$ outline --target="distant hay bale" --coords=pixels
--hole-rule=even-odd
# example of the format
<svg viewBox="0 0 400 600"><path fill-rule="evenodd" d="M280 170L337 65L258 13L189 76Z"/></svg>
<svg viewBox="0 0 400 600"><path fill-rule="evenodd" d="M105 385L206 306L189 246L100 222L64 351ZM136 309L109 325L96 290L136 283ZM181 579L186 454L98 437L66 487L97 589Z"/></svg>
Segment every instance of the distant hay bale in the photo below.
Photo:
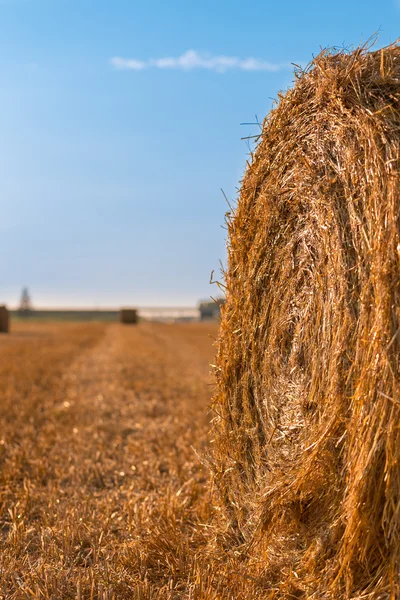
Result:
<svg viewBox="0 0 400 600"><path fill-rule="evenodd" d="M120 322L124 324L137 324L138 322L138 312L136 309L126 308L122 308L120 311Z"/></svg>
<svg viewBox="0 0 400 600"><path fill-rule="evenodd" d="M217 415L215 422L214 482L220 493L224 539L235 543L270 580L271 597L338 598L400 598L400 176L400 48L396 45L373 53L361 48L349 54L322 52L304 73L297 74L295 87L287 92L265 120L257 149L245 175L236 211L229 219L228 267L226 276L227 296L222 315L217 364L218 387L214 405Z"/></svg>
<svg viewBox="0 0 400 600"><path fill-rule="evenodd" d="M0 306L0 333L9 333L9 312L6 306L2 305L4 306Z"/></svg>

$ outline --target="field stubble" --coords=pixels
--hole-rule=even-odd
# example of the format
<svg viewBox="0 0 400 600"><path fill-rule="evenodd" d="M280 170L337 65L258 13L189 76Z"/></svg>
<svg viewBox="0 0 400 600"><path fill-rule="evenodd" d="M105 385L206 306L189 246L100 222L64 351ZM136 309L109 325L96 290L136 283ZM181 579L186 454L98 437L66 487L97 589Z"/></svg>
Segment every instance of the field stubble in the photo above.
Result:
<svg viewBox="0 0 400 600"><path fill-rule="evenodd" d="M56 599L63 598L93 599L156 598L232 598L226 586L232 575L226 567L219 573L216 559L210 553L212 505L209 494L208 473L199 458L206 450L210 425L209 405L212 392L209 363L213 356L214 323L177 325L143 324L137 327L93 323L89 324L16 324L12 336L0 338L0 596L4 600L30 598ZM235 584L235 597L240 597L242 587ZM248 581L242 591L251 594Z"/></svg>

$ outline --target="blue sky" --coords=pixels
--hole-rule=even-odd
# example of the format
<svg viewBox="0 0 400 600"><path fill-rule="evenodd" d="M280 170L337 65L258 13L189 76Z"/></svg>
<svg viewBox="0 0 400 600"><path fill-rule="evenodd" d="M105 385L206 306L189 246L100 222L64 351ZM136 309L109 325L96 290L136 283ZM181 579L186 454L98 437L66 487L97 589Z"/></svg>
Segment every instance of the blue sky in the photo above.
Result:
<svg viewBox="0 0 400 600"><path fill-rule="evenodd" d="M256 133L257 127L240 124L264 118L278 92L292 84L292 62L306 64L322 47L358 45L379 30L378 48L399 37L400 3L395 1L284 2L221 0L184 1L86 0L0 0L0 300L16 305L23 285L28 285L36 306L118 306L122 304L155 305L191 305L217 291L209 282L210 274L225 257L224 213L228 210L220 188L234 201L248 154L248 145L240 138Z"/></svg>

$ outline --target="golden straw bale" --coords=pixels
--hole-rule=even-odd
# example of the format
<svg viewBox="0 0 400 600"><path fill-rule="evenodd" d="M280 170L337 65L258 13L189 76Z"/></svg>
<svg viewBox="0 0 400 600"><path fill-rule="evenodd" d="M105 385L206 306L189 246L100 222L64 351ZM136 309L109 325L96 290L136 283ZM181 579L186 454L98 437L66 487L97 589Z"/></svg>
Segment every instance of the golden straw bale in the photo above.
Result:
<svg viewBox="0 0 400 600"><path fill-rule="evenodd" d="M214 478L220 504L220 537L236 545L236 556L248 557L271 582L271 597L337 598L400 598L400 176L400 48L394 45L379 51L357 50L351 53L321 53L304 72L297 72L295 86L283 96L265 120L257 148L245 175L236 209L228 218L229 234L226 302L223 307L216 372Z"/></svg>
<svg viewBox="0 0 400 600"><path fill-rule="evenodd" d="M4 306L0 306L0 333L8 333L9 331L9 312L6 306L2 305Z"/></svg>
<svg viewBox="0 0 400 600"><path fill-rule="evenodd" d="M126 308L121 308L120 311L120 322L124 324L137 324L138 322L138 312L136 309Z"/></svg>

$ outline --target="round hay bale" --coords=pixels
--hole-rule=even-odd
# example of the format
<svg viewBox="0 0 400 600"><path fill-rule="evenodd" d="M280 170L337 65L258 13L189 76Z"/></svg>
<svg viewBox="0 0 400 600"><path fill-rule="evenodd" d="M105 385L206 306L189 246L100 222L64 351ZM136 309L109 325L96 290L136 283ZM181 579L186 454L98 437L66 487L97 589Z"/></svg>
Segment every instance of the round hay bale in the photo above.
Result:
<svg viewBox="0 0 400 600"><path fill-rule="evenodd" d="M400 313L400 51L397 45L373 53L360 48L351 54L322 52L305 72L297 73L294 87L283 96L265 120L256 151L246 171L236 209L228 218L229 233L226 281L227 292L218 344L214 466L214 482L218 489L223 517L220 522L224 539L237 544L236 552L259 557L257 570L268 578L276 597L289 597L289 580L298 597L319 598L389 598L400 598L400 381L399 377Z"/></svg>
<svg viewBox="0 0 400 600"><path fill-rule="evenodd" d="M127 308L121 308L120 311L120 322L124 324L137 324L139 319L138 317L138 313L137 309Z"/></svg>
<svg viewBox="0 0 400 600"><path fill-rule="evenodd" d="M1 304L0 309L0 333L9 333L9 312L6 306Z"/></svg>

